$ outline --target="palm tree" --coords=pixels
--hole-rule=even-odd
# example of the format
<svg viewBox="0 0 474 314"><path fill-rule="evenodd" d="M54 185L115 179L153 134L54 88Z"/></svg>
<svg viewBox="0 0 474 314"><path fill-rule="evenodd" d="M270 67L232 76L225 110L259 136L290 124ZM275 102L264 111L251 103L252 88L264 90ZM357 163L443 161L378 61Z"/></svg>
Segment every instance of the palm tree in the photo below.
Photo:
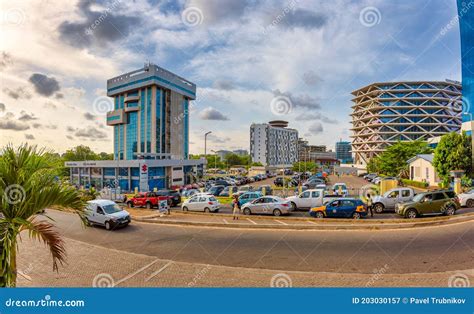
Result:
<svg viewBox="0 0 474 314"><path fill-rule="evenodd" d="M2 267L0 274L0 286L16 287L18 241L23 231L27 231L29 237L33 238L45 243L49 249L53 259L53 270L58 271L58 263L62 264L65 260L66 256L64 241L51 222L51 218L44 214L44 209L54 206L71 209L80 215L84 222L83 210L84 204L77 191L72 187L61 183L56 176L56 169L51 155L43 149L38 149L34 146L23 145L17 148L9 145L0 150L0 262Z"/></svg>

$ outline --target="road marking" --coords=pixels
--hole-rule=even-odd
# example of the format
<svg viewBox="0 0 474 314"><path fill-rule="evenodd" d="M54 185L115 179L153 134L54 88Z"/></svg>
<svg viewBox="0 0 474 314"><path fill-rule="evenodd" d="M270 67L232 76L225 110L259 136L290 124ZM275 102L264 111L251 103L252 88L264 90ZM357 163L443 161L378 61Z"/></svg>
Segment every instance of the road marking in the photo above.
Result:
<svg viewBox="0 0 474 314"><path fill-rule="evenodd" d="M279 220L277 220L275 219L276 222L278 222L283 225L288 225L288 224Z"/></svg>
<svg viewBox="0 0 474 314"><path fill-rule="evenodd" d="M255 225L257 225L257 223L248 218L246 218L246 219Z"/></svg>
<svg viewBox="0 0 474 314"><path fill-rule="evenodd" d="M157 271L153 273L146 279L144 280L147 282L154 277L160 273L164 270L170 265L174 262L170 261Z"/></svg>
<svg viewBox="0 0 474 314"><path fill-rule="evenodd" d="M112 286L116 286L121 283L131 278L145 270L153 265L160 260L158 260L158 259L146 265L133 273L130 274L120 280L113 284L115 285Z"/></svg>
<svg viewBox="0 0 474 314"><path fill-rule="evenodd" d="M225 224L229 224L227 220L225 219L223 219L223 220Z"/></svg>

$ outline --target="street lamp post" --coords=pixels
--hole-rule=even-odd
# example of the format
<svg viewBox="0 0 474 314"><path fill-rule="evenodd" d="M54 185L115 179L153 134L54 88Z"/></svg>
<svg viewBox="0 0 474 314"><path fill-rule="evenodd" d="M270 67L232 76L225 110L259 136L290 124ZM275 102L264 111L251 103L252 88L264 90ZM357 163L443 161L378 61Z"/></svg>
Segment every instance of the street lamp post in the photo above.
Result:
<svg viewBox="0 0 474 314"><path fill-rule="evenodd" d="M211 131L209 131L205 133L204 138L205 136L204 145L204 156L206 159L207 161L207 136L213 132ZM205 174L205 171L204 172Z"/></svg>

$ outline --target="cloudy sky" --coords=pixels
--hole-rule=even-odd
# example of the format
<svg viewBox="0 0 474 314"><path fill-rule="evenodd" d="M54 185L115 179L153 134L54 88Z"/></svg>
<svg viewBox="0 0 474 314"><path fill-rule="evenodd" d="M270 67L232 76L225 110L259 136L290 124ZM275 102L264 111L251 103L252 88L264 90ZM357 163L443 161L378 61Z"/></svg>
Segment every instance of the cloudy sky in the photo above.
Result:
<svg viewBox="0 0 474 314"><path fill-rule="evenodd" d="M204 144L203 133L212 131L208 144L209 149L249 149L249 124L284 119L312 144L324 144L331 148L338 139L349 139L351 91L373 82L405 80L460 80L460 48L455 0L348 1L294 0L285 1L227 0L154 1L150 0L71 1L55 0L1 0L0 24L0 144L28 142L55 149L58 153L81 143L99 151L112 152L112 131L105 124L105 111L96 104L103 101L108 78L142 67L147 60L193 81L198 87L198 98L192 106L190 136L192 153L202 153Z"/></svg>

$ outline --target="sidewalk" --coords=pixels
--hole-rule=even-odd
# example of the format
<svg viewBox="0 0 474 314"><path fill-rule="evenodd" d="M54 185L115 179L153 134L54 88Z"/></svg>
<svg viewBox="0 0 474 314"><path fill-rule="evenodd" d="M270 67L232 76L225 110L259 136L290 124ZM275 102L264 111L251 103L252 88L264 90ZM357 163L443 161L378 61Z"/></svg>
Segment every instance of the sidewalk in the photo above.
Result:
<svg viewBox="0 0 474 314"><path fill-rule="evenodd" d="M443 287L474 282L474 269L462 271L446 272L441 273L389 274L390 268L374 269L373 273L365 274L281 271L273 270L244 268L184 263L158 259L154 257L114 250L88 244L66 238L68 258L68 264L59 267L59 273L53 272L49 251L42 245L30 240L25 233L20 245L19 262L19 269L24 275L18 277L18 287L88 287L95 286L106 287L110 286L121 287L277 287L308 287L312 286L327 287L405 287L414 286Z"/></svg>

